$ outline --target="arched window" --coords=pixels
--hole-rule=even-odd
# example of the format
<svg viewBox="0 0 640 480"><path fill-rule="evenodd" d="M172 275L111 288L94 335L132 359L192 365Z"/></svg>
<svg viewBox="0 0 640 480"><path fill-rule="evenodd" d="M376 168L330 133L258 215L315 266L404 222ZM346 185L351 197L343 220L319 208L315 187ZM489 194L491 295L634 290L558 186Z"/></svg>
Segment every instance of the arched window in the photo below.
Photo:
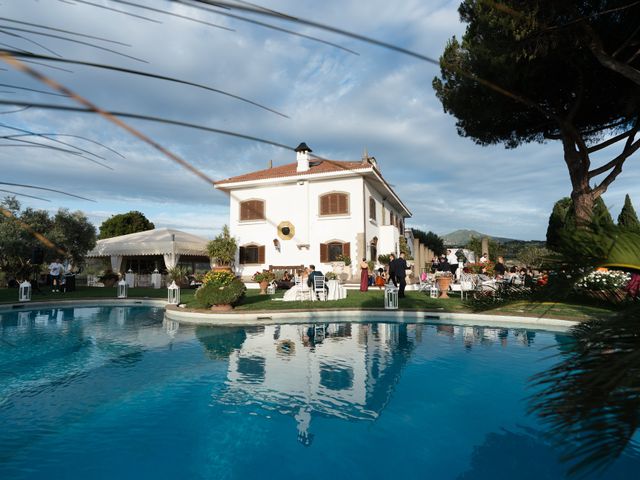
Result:
<svg viewBox="0 0 640 480"><path fill-rule="evenodd" d="M374 261L374 262L377 261L377 255L378 257L377 251L377 247L378 239L379 238L375 237L371 240L370 247L370 259Z"/></svg>
<svg viewBox="0 0 640 480"><path fill-rule="evenodd" d="M340 192L333 192L320 196L320 205L319 210L321 216L342 215L349 214L349 194Z"/></svg>
<svg viewBox="0 0 640 480"><path fill-rule="evenodd" d="M240 203L240 221L259 220L265 220L265 201L257 199L252 200L247 200Z"/></svg>
<svg viewBox="0 0 640 480"><path fill-rule="evenodd" d="M370 197L369 200L369 218L374 221L376 221L376 202L374 198L375 197Z"/></svg>
<svg viewBox="0 0 640 480"><path fill-rule="evenodd" d="M239 264L255 264L257 265L265 263L265 246L254 244L239 247Z"/></svg>
<svg viewBox="0 0 640 480"><path fill-rule="evenodd" d="M320 263L327 263L336 261L340 261L344 257L350 257L350 242L342 242L338 240L334 240L329 242L320 244Z"/></svg>

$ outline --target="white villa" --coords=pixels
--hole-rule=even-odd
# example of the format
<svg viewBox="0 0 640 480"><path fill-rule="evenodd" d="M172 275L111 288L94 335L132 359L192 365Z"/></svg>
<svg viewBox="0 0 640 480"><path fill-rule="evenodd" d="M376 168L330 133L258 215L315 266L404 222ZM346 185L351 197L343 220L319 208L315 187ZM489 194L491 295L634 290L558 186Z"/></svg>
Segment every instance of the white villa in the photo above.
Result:
<svg viewBox="0 0 640 480"><path fill-rule="evenodd" d="M236 263L238 275L248 276L259 270L280 267L294 268L314 264L322 272L331 271L333 262L339 261L346 256L352 260L352 273L356 273L359 260L363 258L376 261L379 254L399 253L399 237L404 234L404 220L412 214L381 174L375 159L365 154L361 161L339 161L315 158L309 155L311 150L304 142L296 148L296 162L249 173L216 182L215 187L229 194L230 202L229 228L231 235L238 239L240 246Z"/></svg>

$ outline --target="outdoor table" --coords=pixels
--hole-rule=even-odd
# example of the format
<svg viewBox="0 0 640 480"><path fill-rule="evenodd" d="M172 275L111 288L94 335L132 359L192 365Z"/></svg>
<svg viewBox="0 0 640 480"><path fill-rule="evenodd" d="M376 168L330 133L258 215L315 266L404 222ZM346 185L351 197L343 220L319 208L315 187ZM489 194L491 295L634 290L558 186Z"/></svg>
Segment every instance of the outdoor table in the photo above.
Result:
<svg viewBox="0 0 640 480"><path fill-rule="evenodd" d="M341 299L346 298L347 294L346 288L340 284L337 280L329 280L325 283L328 289L327 300L337 300Z"/></svg>

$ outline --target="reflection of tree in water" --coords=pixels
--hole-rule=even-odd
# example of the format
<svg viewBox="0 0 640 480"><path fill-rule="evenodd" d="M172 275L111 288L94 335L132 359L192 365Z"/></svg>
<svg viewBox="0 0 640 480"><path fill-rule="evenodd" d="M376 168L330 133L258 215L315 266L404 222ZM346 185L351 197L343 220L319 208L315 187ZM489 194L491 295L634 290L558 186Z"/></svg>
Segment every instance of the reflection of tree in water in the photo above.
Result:
<svg viewBox="0 0 640 480"><path fill-rule="evenodd" d="M475 447L472 455L470 469L459 476L458 480L486 479L499 480L555 480L565 478L566 472L562 465L557 462L558 453L554 446L545 441L544 434L535 430L527 429L517 433L506 430L490 433L486 436L483 444ZM625 480L629 478L628 472L637 467L637 462L629 458L625 458L609 471L606 476L607 480Z"/></svg>
<svg viewBox="0 0 640 480"><path fill-rule="evenodd" d="M532 380L533 385L542 389L532 397L531 408L550 428L552 436L563 453L563 460L568 461L572 464L571 472L607 469L622 453L638 456L636 441L632 441L640 421L640 330L637 322L640 307L636 306L606 320L593 320L581 323L572 329L574 341L562 343L560 361L550 369L535 376ZM610 470L606 470L609 479Z"/></svg>
<svg viewBox="0 0 640 480"><path fill-rule="evenodd" d="M196 338L201 342L210 358L217 359L226 360L234 350L240 349L247 337L247 333L257 333L265 331L263 327L208 327L198 326L195 331Z"/></svg>

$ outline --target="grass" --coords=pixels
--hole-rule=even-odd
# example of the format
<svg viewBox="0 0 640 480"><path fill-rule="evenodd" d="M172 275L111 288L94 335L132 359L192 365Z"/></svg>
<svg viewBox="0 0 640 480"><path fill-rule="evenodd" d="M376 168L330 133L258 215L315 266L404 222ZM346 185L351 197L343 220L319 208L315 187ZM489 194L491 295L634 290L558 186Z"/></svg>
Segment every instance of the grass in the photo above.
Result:
<svg viewBox="0 0 640 480"><path fill-rule="evenodd" d="M383 292L376 290L362 292L355 290L349 290L347 298L342 300L322 302L285 302L274 300L274 298L282 298L284 292L279 291L274 295L260 295L258 290L249 290L235 310L239 312L261 311L265 312L299 310L342 309L384 309ZM613 307L567 302L543 302L519 301L506 305L502 305L482 313L502 315L529 316L578 320L586 320L590 318L611 316L616 311ZM461 302L459 296L448 299L433 299L421 292L408 291L405 298L399 300L399 309L404 310L418 310L438 312L467 313L472 312ZM51 293L49 288L43 288L43 294L34 293L31 301L54 301L84 299L116 299L116 288L78 287L74 292L64 293ZM132 288L127 295L131 298L167 299L167 289L140 288ZM191 308L202 308L194 297L194 290L184 288L181 292L181 301ZM0 303L18 303L18 289L0 289Z"/></svg>
<svg viewBox="0 0 640 480"><path fill-rule="evenodd" d="M66 293L52 293L50 287L41 287L42 293L32 293L32 301L57 301L85 299L115 299L117 295L117 290L115 287L111 288L103 288L78 286L75 291ZM132 288L128 290L128 296L132 298L148 298L167 299L167 290L164 288L159 289L147 288ZM18 289L14 289L0 288L0 304L5 303L18 303ZM181 297L185 302L193 300L193 294L194 290L181 290Z"/></svg>

